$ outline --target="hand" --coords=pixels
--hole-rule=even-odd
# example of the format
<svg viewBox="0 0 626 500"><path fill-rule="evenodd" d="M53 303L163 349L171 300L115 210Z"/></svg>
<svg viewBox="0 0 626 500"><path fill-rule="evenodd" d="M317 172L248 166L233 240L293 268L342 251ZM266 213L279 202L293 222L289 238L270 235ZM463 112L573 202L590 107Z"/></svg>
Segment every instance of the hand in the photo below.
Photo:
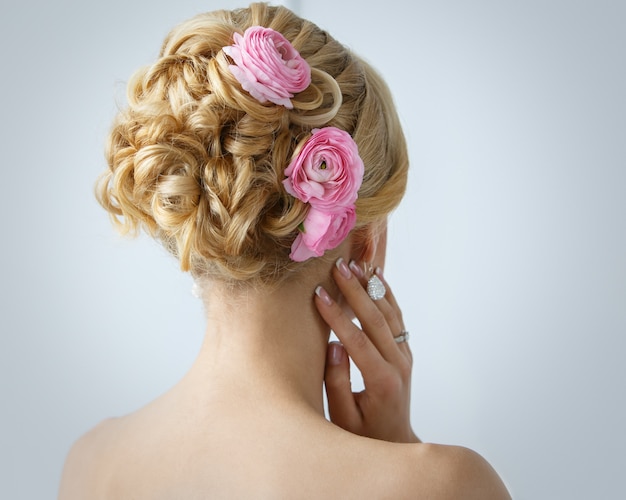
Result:
<svg viewBox="0 0 626 500"><path fill-rule="evenodd" d="M328 347L325 380L330 418L333 423L355 434L388 441L410 443L420 442L410 426L410 388L412 364L412 356L407 342L397 343L393 338L405 330L401 312L389 287L378 269L377 274L387 289L384 298L373 302L365 290L367 280L362 270L352 261L349 266L340 258L332 274L344 298L362 325L362 329L356 326L338 303L321 287L316 288L316 305L322 317L335 333L342 343L331 342ZM365 391L353 394L350 383L349 355L363 375Z"/></svg>

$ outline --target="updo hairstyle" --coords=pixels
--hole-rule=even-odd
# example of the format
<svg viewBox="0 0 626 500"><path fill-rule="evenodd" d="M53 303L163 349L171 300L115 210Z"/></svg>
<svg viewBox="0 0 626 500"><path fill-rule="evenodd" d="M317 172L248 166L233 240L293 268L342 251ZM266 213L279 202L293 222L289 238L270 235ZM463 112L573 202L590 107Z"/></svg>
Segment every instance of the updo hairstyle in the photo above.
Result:
<svg viewBox="0 0 626 500"><path fill-rule="evenodd" d="M398 204L405 190L408 161L405 141L392 100L384 82L369 66L319 28L284 8L253 3L249 8L232 11L218 11L199 15L173 29L166 39L155 63L138 71L128 84L127 107L120 111L113 124L106 152L108 167L96 185L96 196L122 233L136 234L142 227L179 259L181 268L197 277L207 277L232 283L276 283L308 263L291 262L288 254L309 206L289 195L282 185L285 170L300 142L308 137L312 129L331 125L350 133L357 144L366 169L356 205L357 219L355 230L380 221ZM283 34L311 67L312 85L292 98L293 110L270 103L261 103L247 93L228 69L231 62L221 49L232 44L235 31L241 33L250 26L269 27Z"/></svg>

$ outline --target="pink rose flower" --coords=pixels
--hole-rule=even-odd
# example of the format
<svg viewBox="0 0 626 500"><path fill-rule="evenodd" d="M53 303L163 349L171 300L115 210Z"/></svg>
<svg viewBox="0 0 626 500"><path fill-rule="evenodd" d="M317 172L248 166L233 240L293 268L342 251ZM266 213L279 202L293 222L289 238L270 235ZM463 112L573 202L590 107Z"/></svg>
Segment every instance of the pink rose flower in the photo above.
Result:
<svg viewBox="0 0 626 500"><path fill-rule="evenodd" d="M356 223L355 202L364 176L364 164L358 153L358 148L350 134L334 127L327 127L313 130L311 135L285 170L286 179L282 180L286 191L303 202L312 205L302 225L302 231L296 238L292 245L290 256L292 260L300 262L312 257L322 256L326 250L335 248L345 239Z"/></svg>
<svg viewBox="0 0 626 500"><path fill-rule="evenodd" d="M325 251L335 248L342 242L354 227L356 222L356 214L353 207L350 207L339 213L328 213L311 208L308 213L303 223L304 231L299 233L292 245L290 256L291 259L297 262L301 262L313 257L318 257L323 255Z"/></svg>
<svg viewBox="0 0 626 500"><path fill-rule="evenodd" d="M319 129L314 129L311 136L284 172L287 178L283 180L284 187L288 193L306 203L310 203L313 208L327 212L341 212L347 207L353 206L357 198L364 174L364 167L363 162L358 153L358 148L350 134L333 126Z"/></svg>
<svg viewBox="0 0 626 500"><path fill-rule="evenodd" d="M259 26L254 26L245 30L243 36L238 33L233 34L234 44L223 48L224 52L236 63L229 66L231 72L240 83L242 87L261 103L269 101L292 110L293 106L290 99L294 94L305 90L311 83L311 71L308 64L286 38L280 33L272 29Z"/></svg>

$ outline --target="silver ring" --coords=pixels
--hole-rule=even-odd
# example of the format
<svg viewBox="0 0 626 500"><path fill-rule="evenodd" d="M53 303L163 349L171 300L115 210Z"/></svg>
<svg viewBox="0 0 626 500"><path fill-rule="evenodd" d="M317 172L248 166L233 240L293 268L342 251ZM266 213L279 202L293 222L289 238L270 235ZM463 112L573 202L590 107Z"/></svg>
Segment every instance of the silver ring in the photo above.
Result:
<svg viewBox="0 0 626 500"><path fill-rule="evenodd" d="M398 336L394 337L394 341L399 344L405 342L409 339L409 332L406 330L402 330Z"/></svg>

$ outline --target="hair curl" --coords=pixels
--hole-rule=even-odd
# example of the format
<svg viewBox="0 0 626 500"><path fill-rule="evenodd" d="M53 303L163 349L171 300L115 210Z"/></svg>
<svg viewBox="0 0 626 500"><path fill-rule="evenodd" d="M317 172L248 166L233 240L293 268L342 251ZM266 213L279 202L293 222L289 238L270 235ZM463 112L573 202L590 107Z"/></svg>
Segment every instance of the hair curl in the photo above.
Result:
<svg viewBox="0 0 626 500"><path fill-rule="evenodd" d="M176 27L166 38L157 62L138 71L128 84L127 107L120 111L112 127L106 153L109 168L100 176L95 194L122 233L134 233L143 228L179 258L182 270L231 282L277 282L290 270L304 264L289 261L289 251L308 206L286 193L282 185L284 171L300 141L315 127L335 126L352 134L365 165L365 175L356 205L358 228L383 219L399 202L405 190L408 161L405 141L388 89L373 69L312 23L302 19L285 8L253 3L249 8L232 11L218 11L200 15ZM232 43L233 33L258 24L282 32L312 68L312 84L292 99L294 110L258 101L244 91L228 69L229 61L221 49Z"/></svg>

